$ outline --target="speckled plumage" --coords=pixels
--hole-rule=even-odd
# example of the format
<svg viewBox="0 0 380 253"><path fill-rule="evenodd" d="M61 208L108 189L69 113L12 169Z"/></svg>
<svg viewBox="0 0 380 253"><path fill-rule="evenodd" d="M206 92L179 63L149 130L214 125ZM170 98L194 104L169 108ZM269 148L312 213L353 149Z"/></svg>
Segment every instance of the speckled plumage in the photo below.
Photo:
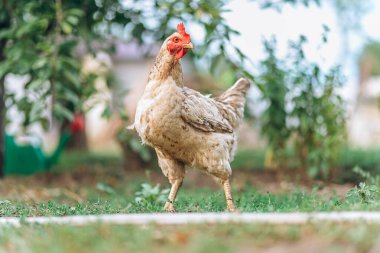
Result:
<svg viewBox="0 0 380 253"><path fill-rule="evenodd" d="M225 182L229 182L231 171L230 162L233 157L237 142L236 130L242 118L246 93L249 87L249 82L241 77L233 86L218 97L212 98L207 97L198 92L183 86L183 79L180 61L168 52L166 44L170 36L164 43L149 75L148 83L137 107L134 125L143 142L156 150L160 166L163 172L168 178L172 185L172 192L165 209L171 211L175 210L173 204L175 195L183 180L186 165L206 172L211 175L226 187ZM233 209L232 197L228 197L226 192L227 201L231 200L232 206L228 209ZM176 32L173 36L181 36Z"/></svg>

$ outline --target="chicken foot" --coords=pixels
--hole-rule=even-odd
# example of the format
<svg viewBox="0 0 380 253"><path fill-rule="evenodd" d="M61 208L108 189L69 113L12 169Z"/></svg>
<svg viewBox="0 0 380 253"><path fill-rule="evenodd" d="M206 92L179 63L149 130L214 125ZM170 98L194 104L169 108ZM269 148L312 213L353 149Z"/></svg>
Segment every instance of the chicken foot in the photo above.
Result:
<svg viewBox="0 0 380 253"><path fill-rule="evenodd" d="M174 202L178 191L182 184L183 180L183 178L179 179L171 180L171 184L172 184L170 192L168 198L169 201L165 203L164 209L168 212L176 212L176 210L174 207Z"/></svg>

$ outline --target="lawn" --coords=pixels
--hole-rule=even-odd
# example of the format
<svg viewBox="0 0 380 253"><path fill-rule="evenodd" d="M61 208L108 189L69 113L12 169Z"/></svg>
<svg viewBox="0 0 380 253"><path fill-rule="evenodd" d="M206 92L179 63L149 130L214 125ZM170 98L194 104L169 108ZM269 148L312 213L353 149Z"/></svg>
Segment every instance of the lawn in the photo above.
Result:
<svg viewBox="0 0 380 253"><path fill-rule="evenodd" d="M167 195L165 190L158 194L153 189L147 190L145 195L137 202L135 193L140 191L140 185L120 186L112 188L104 183L98 183L94 188L84 187L74 192L68 190L46 189L44 193L28 191L24 194L37 194L26 200L11 197L0 200L0 216L14 216L18 217L33 216L54 216L119 213L132 213L163 212L162 207ZM238 192L235 190L235 198L238 209L243 212L288 212L303 211L307 212L318 211L369 210L380 210L380 202L370 199L366 201L361 195L359 191L352 190L342 196L335 193L326 193L317 189L311 190L296 189L282 193L269 193L262 192L250 186L246 186ZM180 193L176 202L177 212L223 212L225 208L225 200L221 190L208 188L190 189L185 187ZM42 195L43 200L38 200L38 194Z"/></svg>
<svg viewBox="0 0 380 253"><path fill-rule="evenodd" d="M58 165L53 171L28 177L11 176L3 179L0 185L0 216L14 216L18 217L33 216L53 216L116 213L160 212L167 196L168 181L159 170L155 169L143 171L127 171L123 169L120 159L111 156L66 154ZM379 193L368 185L357 188L350 184L341 185L333 184L326 184L316 181L315 185L304 185L300 182L294 182L277 177L273 172L234 170L233 189L236 204L240 211L247 212L339 211L356 210L380 210ZM180 191L176 203L177 212L225 212L225 201L223 193L220 187L206 175L195 171L190 171L185 179L184 186ZM154 188L158 183L162 186Z"/></svg>
<svg viewBox="0 0 380 253"><path fill-rule="evenodd" d="M145 226L128 226L100 224L81 226L36 225L24 224L19 228L8 226L0 226L0 252L170 252L180 249L184 252L255 252L328 252L363 252L379 250L380 230L379 226L360 223L356 224L317 224L295 225L214 224L174 226L149 225ZM123 169L121 159L113 155L83 154L65 154L58 166L52 171L27 177L10 176L0 181L0 216L26 217L31 216L54 216L123 213L162 212L163 203L167 195L168 181L157 168L143 171L130 171ZM251 170L236 170L234 174L232 186L237 206L241 212L266 212L374 210L380 210L380 203L377 188L371 185L363 185L355 188L353 184L328 184L316 181L313 185L306 185L294 179L280 177L274 172L257 169ZM195 171L186 174L185 181L176 201L176 207L179 212L223 212L225 208L224 196L220 187L207 176ZM249 157L242 152L241 156ZM257 160L259 156L251 158Z"/></svg>

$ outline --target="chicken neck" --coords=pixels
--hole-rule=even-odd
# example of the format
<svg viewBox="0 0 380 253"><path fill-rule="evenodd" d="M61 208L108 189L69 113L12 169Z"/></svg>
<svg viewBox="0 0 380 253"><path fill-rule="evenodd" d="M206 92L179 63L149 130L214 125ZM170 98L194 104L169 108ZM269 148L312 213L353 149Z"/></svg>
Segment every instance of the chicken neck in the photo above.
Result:
<svg viewBox="0 0 380 253"><path fill-rule="evenodd" d="M183 76L182 71L181 64L179 60L175 59L174 55L171 55L166 48L166 44L165 42L155 60L153 67L151 69L149 76L148 81L154 80L159 81L163 81L170 77L170 75L178 86L183 86Z"/></svg>

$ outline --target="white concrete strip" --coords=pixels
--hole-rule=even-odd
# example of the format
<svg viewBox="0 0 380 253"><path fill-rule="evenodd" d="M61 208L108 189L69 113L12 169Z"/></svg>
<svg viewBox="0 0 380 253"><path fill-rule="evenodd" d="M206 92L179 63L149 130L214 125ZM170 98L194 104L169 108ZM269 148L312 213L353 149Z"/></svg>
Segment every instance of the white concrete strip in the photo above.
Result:
<svg viewBox="0 0 380 253"><path fill-rule="evenodd" d="M77 216L51 217L29 217L21 219L16 217L0 217L0 225L10 225L19 226L24 223L37 224L49 224L82 225L93 223L126 224L147 224L151 223L171 225L180 224L215 223L253 223L276 224L299 224L323 222L357 222L380 223L380 212L317 212L315 213L174 213L176 214L168 213L132 214L91 215Z"/></svg>

